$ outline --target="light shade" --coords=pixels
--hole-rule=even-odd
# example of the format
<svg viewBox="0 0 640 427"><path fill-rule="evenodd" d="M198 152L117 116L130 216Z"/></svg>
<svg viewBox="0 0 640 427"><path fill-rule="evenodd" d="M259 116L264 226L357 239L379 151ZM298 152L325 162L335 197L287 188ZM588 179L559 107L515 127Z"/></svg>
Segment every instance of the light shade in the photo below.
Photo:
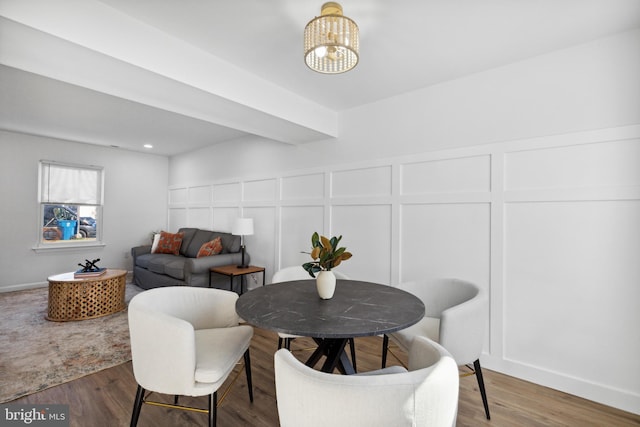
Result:
<svg viewBox="0 0 640 427"><path fill-rule="evenodd" d="M355 22L349 18L342 15L342 8L338 3L328 2L321 7L321 16L315 18L306 25L304 32L304 55L306 65L313 70L322 73L333 74L342 73L350 70L357 65L359 58L359 29Z"/></svg>
<svg viewBox="0 0 640 427"><path fill-rule="evenodd" d="M232 235L239 235L244 236L249 235L253 235L254 231L253 222L253 218L238 218L235 222L232 229Z"/></svg>

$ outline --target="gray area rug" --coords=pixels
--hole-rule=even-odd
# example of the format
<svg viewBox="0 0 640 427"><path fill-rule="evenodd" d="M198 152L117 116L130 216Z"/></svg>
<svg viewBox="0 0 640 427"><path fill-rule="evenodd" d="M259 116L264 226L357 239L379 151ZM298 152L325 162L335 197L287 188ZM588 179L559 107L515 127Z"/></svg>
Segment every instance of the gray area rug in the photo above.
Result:
<svg viewBox="0 0 640 427"><path fill-rule="evenodd" d="M51 322L46 320L47 309L48 287L15 292L0 293L0 403L5 403L27 395L124 363L131 360L127 311L95 319L67 322ZM142 289L128 283L126 291L126 302Z"/></svg>

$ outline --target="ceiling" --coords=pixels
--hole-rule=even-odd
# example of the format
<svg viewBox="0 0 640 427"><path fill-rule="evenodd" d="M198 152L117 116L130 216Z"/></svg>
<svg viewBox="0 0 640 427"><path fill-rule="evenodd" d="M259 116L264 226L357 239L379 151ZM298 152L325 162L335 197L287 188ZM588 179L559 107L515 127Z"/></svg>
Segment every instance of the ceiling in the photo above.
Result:
<svg viewBox="0 0 640 427"><path fill-rule="evenodd" d="M640 0L401 0L393 3L382 0L342 0L344 14L358 22L361 40L360 61L355 69L342 75L322 75L307 69L302 57L302 34L305 24L319 13L322 2L307 0L180 0L71 0L52 2L48 0L0 1L0 129L10 130L141 151L144 143L154 144L153 153L170 156L251 134L291 144L337 137L337 123L340 112L351 108L624 31L640 27Z"/></svg>

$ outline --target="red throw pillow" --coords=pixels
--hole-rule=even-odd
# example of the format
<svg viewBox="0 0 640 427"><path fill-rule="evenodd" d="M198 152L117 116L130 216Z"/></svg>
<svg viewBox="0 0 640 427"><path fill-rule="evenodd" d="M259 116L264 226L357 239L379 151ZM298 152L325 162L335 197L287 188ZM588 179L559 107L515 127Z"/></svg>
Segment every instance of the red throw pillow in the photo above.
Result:
<svg viewBox="0 0 640 427"><path fill-rule="evenodd" d="M173 234L163 231L160 234L160 236L157 247L154 253L169 254L175 255L179 255L179 252L184 234L183 232Z"/></svg>
<svg viewBox="0 0 640 427"><path fill-rule="evenodd" d="M211 241L204 243L200 248L197 254L197 258L215 255L220 254L223 248L221 241L221 237L217 237L217 238Z"/></svg>

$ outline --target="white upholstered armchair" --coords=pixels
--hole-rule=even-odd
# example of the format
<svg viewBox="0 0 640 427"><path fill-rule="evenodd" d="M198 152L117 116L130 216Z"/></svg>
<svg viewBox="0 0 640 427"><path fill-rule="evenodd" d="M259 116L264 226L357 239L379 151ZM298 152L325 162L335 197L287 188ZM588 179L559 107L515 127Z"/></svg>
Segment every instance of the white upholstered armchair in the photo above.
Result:
<svg viewBox="0 0 640 427"><path fill-rule="evenodd" d="M426 337L441 344L454 358L459 366L473 364L473 371L476 375L485 411L486 418L490 420L490 413L479 358L483 348L488 312L488 299L484 291L472 283L456 279L443 279L434 281L405 282L398 287L413 294L422 300L425 306L425 316L420 322L405 329L391 334L385 335L383 340L382 367L385 368L389 339L399 346L403 350L407 352L414 337Z"/></svg>
<svg viewBox="0 0 640 427"><path fill-rule="evenodd" d="M182 286L151 289L136 295L129 304L129 323L133 370L138 387L131 420L131 426L136 426L146 392L154 392L176 396L174 405L168 405L180 409L192 409L177 405L178 396L209 396L209 426L216 426L217 391L232 371L240 358L244 357L250 401L253 401L249 347L254 332L250 326L240 325L235 309L235 303L238 298L236 293L223 290Z"/></svg>
<svg viewBox="0 0 640 427"><path fill-rule="evenodd" d="M338 426L351 427L392 426L397 427L408 426L449 427L455 424L459 389L458 367L450 354L441 346L423 337L418 337L414 341L409 354L409 371L397 366L357 375L338 375L321 372L306 366L284 348L275 353L276 392L279 418L282 427L311 427Z"/></svg>

